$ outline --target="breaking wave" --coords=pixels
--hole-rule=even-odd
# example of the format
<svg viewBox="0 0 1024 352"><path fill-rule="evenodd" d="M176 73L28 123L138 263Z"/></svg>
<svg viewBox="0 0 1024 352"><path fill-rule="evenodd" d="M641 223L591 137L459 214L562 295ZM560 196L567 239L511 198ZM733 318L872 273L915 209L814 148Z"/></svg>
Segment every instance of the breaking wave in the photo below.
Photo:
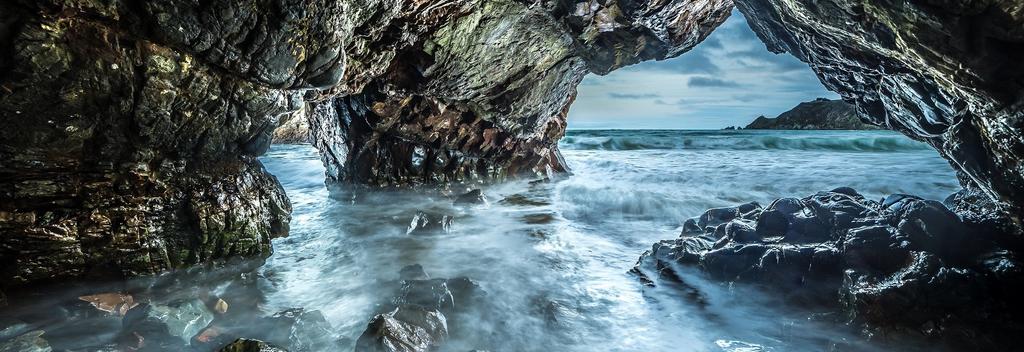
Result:
<svg viewBox="0 0 1024 352"><path fill-rule="evenodd" d="M568 132L566 137L560 143L562 149L569 150L770 150L797 150L851 152L893 152L926 150L930 148L927 144L912 140L898 133L873 131L869 132L851 131L830 132L814 131L812 136L803 131L697 131L675 130L578 130Z"/></svg>

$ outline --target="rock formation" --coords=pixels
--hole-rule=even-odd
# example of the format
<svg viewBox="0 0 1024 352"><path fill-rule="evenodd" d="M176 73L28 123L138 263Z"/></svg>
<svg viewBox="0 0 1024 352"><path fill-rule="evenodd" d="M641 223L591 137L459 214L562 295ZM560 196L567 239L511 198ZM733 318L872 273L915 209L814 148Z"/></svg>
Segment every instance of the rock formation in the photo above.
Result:
<svg viewBox="0 0 1024 352"><path fill-rule="evenodd" d="M274 130L272 138L272 143L277 144L299 144L310 143L310 133L308 121L304 110L299 111L290 115L279 127Z"/></svg>
<svg viewBox="0 0 1024 352"><path fill-rule="evenodd" d="M634 62L678 56L705 38L731 12L730 0L524 2L508 0L424 1L235 0L224 2L15 0L0 4L0 175L0 287L78 277L114 278L152 273L239 256L261 257L270 253L270 238L287 234L290 205L275 177L267 174L256 158L267 150L274 129L290 115L304 115L332 180L379 186L453 182L565 171L556 143L565 130L565 114L581 79L588 73L604 74ZM789 52L812 67L828 88L838 92L870 121L931 144L959 170L966 190L952 204L962 218L1009 234L1019 230L1024 207L1023 135L1024 99L1024 1L736 0L736 4L771 51ZM966 267L932 250L933 256L912 258L928 268L951 268L986 272L983 266ZM926 236L911 243L924 249L944 239Z"/></svg>
<svg viewBox="0 0 1024 352"><path fill-rule="evenodd" d="M851 188L841 188L799 199L782 197L763 208L756 203L727 208L710 209L701 216L687 221L679 239L660 242L642 256L633 271L651 285L660 277L687 282L679 268L694 266L715 280L756 285L776 293L805 308L816 305L843 312L843 320L862 326L867 335L882 338L903 333L943 340L954 347L976 349L1002 349L1016 344L1015 338L1024 328L1018 316L1024 306L1016 296L1024 277L1024 266L1010 249L1015 240L990 227L962 219L941 203L904 195L891 195L878 202L865 199Z"/></svg>
<svg viewBox="0 0 1024 352"><path fill-rule="evenodd" d="M1017 224L1024 213L1024 134L1024 71L1018 63L1024 61L1024 1L975 1L915 0L907 2L830 0L820 1L739 0L734 2L757 34L773 52L787 52L810 65L828 89L838 92L846 101L854 103L862 116L875 124L899 131L911 137L931 144L961 172L965 187L973 187L999 202Z"/></svg>
<svg viewBox="0 0 1024 352"><path fill-rule="evenodd" d="M855 108L856 107L841 100L831 100L823 98L819 98L813 101L801 103L792 109L781 114L777 118L758 117L744 128L747 129L777 129L800 130L862 130L879 129L879 127L862 122Z"/></svg>
<svg viewBox="0 0 1024 352"><path fill-rule="evenodd" d="M0 6L0 107L5 129L0 132L0 232L1 287L72 277L127 277L237 257L269 255L271 238L287 234L290 206L277 181L254 158L267 150L273 130L291 115L307 115L332 179L378 185L447 181L565 170L555 144L565 128L564 116L578 83L587 72L604 73L635 62L674 56L697 44L730 14L729 0L691 1L527 4L510 0L473 2L240 0L202 5L161 0L144 2L64 1L8 1Z"/></svg>
<svg viewBox="0 0 1024 352"><path fill-rule="evenodd" d="M331 86L339 80L344 64L334 27L343 15L333 2L323 1L272 6L262 1L240 1L200 7L173 1L121 2L89 1L5 1L0 6L0 111L5 128L0 133L0 275L3 286L73 277L122 277L151 273L238 256L262 256L270 253L270 239L288 233L290 205L275 177L266 173L256 157L265 151L280 117L297 110L302 104L300 89Z"/></svg>
<svg viewBox="0 0 1024 352"><path fill-rule="evenodd" d="M346 96L327 99L308 111L315 145L321 151L331 180L381 186L453 182L565 171L556 143L564 134L566 114L578 84L588 72L603 74L616 68L645 60L671 58L695 46L729 15L731 4L726 0L702 1L608 1L526 3L503 0L498 1L429 3L405 2L378 7L365 6L371 13L356 17L358 36L346 48L350 65L340 88Z"/></svg>

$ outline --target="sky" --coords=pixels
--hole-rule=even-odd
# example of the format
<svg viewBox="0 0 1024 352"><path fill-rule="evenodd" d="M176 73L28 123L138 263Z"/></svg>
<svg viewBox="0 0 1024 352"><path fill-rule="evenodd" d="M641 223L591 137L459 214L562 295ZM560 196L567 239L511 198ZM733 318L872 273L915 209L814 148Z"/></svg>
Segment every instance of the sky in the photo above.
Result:
<svg viewBox="0 0 1024 352"><path fill-rule="evenodd" d="M838 99L838 95L826 90L808 66L788 54L770 53L749 27L742 15L734 10L730 18L694 49L676 58L660 61L650 61L619 69L605 76L588 75L578 89L578 96L569 113L569 128L653 128L676 129L718 129L730 126L744 126L760 115L774 117L804 101L809 101L819 97Z"/></svg>

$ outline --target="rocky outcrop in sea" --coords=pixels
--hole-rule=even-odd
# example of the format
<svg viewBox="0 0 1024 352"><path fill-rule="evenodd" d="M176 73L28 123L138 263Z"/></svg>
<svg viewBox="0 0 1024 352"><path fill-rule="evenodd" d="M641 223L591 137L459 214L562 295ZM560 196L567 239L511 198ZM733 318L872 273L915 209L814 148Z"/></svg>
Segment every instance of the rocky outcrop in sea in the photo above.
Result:
<svg viewBox="0 0 1024 352"><path fill-rule="evenodd" d="M1024 277L1024 265L1016 255L1017 238L995 227L959 217L942 203L900 194L890 195L878 201L868 200L851 188L840 188L802 198L781 198L763 207L756 203L707 210L702 216L686 221L680 238L660 242L641 256L632 272L650 286L665 279L685 283L691 279L683 269L693 268L710 278L727 284L748 285L772 292L803 309L822 307L838 313L836 321L858 325L866 336L880 340L924 337L962 348L1000 349L1015 344L1013 340L1024 328L1016 317L1024 306L1016 296ZM955 203L959 196L953 196L948 202Z"/></svg>
<svg viewBox="0 0 1024 352"><path fill-rule="evenodd" d="M819 98L813 101L801 103L792 109L781 114L777 118L758 117L744 128L747 129L778 129L801 130L869 130L880 129L880 127L864 123L857 114L856 107L841 100L831 100L823 98Z"/></svg>

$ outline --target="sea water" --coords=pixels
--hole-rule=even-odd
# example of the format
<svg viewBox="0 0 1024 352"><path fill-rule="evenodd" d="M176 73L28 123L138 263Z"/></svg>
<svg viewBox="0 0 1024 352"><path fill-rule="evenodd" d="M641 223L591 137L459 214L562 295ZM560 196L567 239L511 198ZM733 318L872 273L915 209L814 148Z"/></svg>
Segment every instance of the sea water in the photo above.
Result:
<svg viewBox="0 0 1024 352"><path fill-rule="evenodd" d="M644 287L628 272L640 255L658 240L677 238L683 221L707 209L758 200L763 206L776 197L800 197L846 185L873 199L899 192L940 200L959 189L953 170L932 148L891 131L707 131L653 130L572 130L559 145L573 174L551 182L531 183L526 180L481 186L489 202L485 205L454 206L451 199L431 192L359 192L324 185L324 170L316 151L309 145L275 145L262 161L284 186L294 206L291 235L274 241L275 253L259 271L269 311L298 306L323 311L339 337L357 339L373 315L381 312L395 293L392 288L401 267L419 263L432 278L470 277L486 292L484 301L448 323L461 326L445 345L445 351L763 351L826 350L836 345L869 350L877 347L858 344L856 334L833 317L810 312L797 304L781 304L753 289L703 281L699 272L689 273L692 287L688 291L667 285ZM407 234L408 225L419 210L455 216L450 231L423 235Z"/></svg>

